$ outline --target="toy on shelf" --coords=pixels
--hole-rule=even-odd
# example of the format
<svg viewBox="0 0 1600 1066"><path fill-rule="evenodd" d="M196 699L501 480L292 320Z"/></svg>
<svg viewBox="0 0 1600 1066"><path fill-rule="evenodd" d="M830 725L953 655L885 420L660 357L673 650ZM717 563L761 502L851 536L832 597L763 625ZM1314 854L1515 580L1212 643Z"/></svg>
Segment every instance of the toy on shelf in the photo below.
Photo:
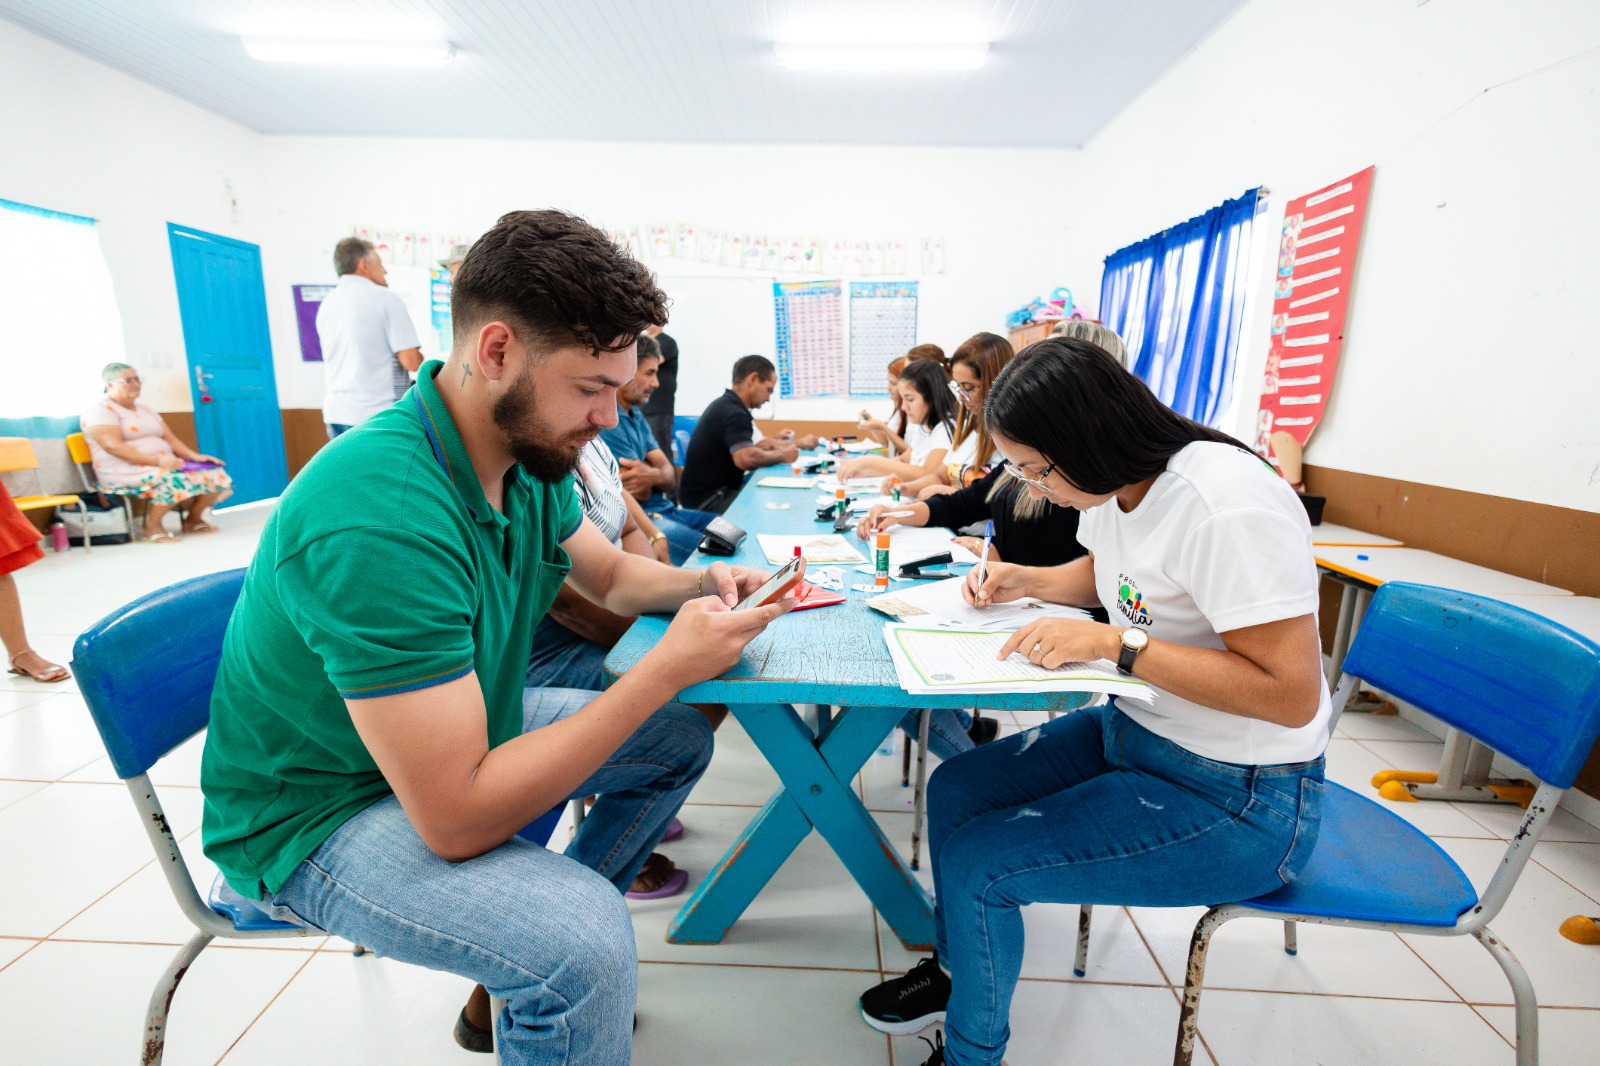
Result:
<svg viewBox="0 0 1600 1066"><path fill-rule="evenodd" d="M1014 329L1036 322L1057 320L1072 317L1081 317L1075 310L1071 290L1063 286L1055 289L1048 298L1036 297L1027 304L1007 316L1006 324L1008 329Z"/></svg>

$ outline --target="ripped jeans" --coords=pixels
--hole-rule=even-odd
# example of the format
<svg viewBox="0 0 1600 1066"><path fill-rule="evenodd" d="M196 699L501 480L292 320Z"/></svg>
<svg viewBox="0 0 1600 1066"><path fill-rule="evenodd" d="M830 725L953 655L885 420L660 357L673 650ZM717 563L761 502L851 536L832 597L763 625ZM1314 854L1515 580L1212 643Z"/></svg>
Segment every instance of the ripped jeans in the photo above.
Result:
<svg viewBox="0 0 1600 1066"><path fill-rule="evenodd" d="M938 955L954 982L945 1018L948 1066L990 1066L1001 1062L1009 1036L1009 1010L1023 959L1024 933L1020 906L1037 902L1169 907L1213 904L1250 898L1282 886L1304 867L1318 834L1323 796L1323 760L1274 766L1235 765L1203 758L1141 727L1111 705L1084 709L941 763L928 786L930 852L935 885Z"/></svg>

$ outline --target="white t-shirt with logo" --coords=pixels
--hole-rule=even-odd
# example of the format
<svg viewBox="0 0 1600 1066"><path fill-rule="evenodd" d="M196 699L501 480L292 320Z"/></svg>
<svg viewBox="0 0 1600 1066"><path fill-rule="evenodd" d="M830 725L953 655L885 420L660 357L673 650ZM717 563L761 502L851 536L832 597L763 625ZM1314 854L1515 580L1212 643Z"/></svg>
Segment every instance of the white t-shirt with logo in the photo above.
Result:
<svg viewBox="0 0 1600 1066"><path fill-rule="evenodd" d="M922 425L908 425L903 436L909 451L907 462L919 466L924 464L931 453L940 450L948 451L951 446L951 432L949 426L939 422L931 429Z"/></svg>
<svg viewBox="0 0 1600 1066"><path fill-rule="evenodd" d="M1195 647L1225 649L1220 633L1316 613L1320 601L1308 517L1292 489L1257 457L1229 444L1198 441L1176 453L1135 510L1124 513L1115 499L1082 513L1077 538L1093 555L1098 596L1115 625L1142 627L1154 638ZM1144 727L1202 757L1235 764L1262 765L1305 762L1322 755L1328 741L1331 705L1326 683L1322 682L1318 713L1311 723L1296 729L1207 707L1159 689L1153 704L1119 699L1116 706Z"/></svg>
<svg viewBox="0 0 1600 1066"><path fill-rule="evenodd" d="M336 286L319 307L315 320L325 366L324 422L354 426L396 402L399 381L405 375L396 358L398 352L421 346L414 327L400 295L357 274L341 275Z"/></svg>

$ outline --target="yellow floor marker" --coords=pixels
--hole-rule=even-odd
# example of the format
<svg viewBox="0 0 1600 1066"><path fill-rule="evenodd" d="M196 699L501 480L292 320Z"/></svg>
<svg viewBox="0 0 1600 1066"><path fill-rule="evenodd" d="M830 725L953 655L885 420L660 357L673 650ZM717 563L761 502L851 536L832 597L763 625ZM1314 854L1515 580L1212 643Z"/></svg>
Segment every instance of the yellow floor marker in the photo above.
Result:
<svg viewBox="0 0 1600 1066"><path fill-rule="evenodd" d="M1379 789L1379 796L1392 802L1418 802L1417 798L1407 789L1404 782L1400 780L1391 779L1383 783Z"/></svg>
<svg viewBox="0 0 1600 1066"><path fill-rule="evenodd" d="M1560 934L1565 938L1576 943L1588 945L1600 945L1600 918L1579 915L1566 919L1559 928Z"/></svg>
<svg viewBox="0 0 1600 1066"><path fill-rule="evenodd" d="M1393 770L1378 771L1371 780L1373 787L1381 789L1388 782L1437 783L1438 777L1437 772Z"/></svg>

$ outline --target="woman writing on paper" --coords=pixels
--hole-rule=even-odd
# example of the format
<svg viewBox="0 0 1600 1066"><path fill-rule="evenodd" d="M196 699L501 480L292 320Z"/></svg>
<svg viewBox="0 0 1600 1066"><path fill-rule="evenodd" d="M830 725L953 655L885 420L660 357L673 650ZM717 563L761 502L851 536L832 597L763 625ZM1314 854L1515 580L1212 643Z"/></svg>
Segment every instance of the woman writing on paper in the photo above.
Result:
<svg viewBox="0 0 1600 1066"><path fill-rule="evenodd" d="M904 445L892 458L877 456L862 456L841 464L839 475L840 480L859 477L896 475L906 480L919 478L938 469L951 446L951 434L954 426L956 403L949 390L949 376L943 366L930 360L919 360L907 364L903 369L897 386L902 410L905 416Z"/></svg>
<svg viewBox="0 0 1600 1066"><path fill-rule="evenodd" d="M983 409L989 387L1014 354L1007 338L986 332L974 335L957 348L950 358L951 392L958 402L952 447L940 467L905 484L902 489L906 496L917 499L954 492L982 478L990 469L994 448L983 423Z"/></svg>
<svg viewBox="0 0 1600 1066"><path fill-rule="evenodd" d="M967 577L966 595L977 607L1030 595L1056 603L1105 605L1115 624L1049 618L1018 630L1003 650L1053 668L1064 662L1109 659L1155 690L1152 704L1124 700L1082 710L942 764L929 783L929 837L936 891L937 956L861 996L863 1017L883 1032L913 1032L943 1017L947 1042L928 1062L992 1066L1001 1062L1009 1035L1008 1015L1024 952L1021 906L1035 901L1181 907L1249 898L1287 884L1304 867L1318 834L1330 713L1316 622L1318 586L1305 511L1283 480L1234 439L1175 414L1104 350L1081 340L1053 337L1025 349L998 377L989 397L985 421L1007 468L1033 496L1082 511L1078 536L1090 554L1060 567L1032 568L1000 562Z"/></svg>

